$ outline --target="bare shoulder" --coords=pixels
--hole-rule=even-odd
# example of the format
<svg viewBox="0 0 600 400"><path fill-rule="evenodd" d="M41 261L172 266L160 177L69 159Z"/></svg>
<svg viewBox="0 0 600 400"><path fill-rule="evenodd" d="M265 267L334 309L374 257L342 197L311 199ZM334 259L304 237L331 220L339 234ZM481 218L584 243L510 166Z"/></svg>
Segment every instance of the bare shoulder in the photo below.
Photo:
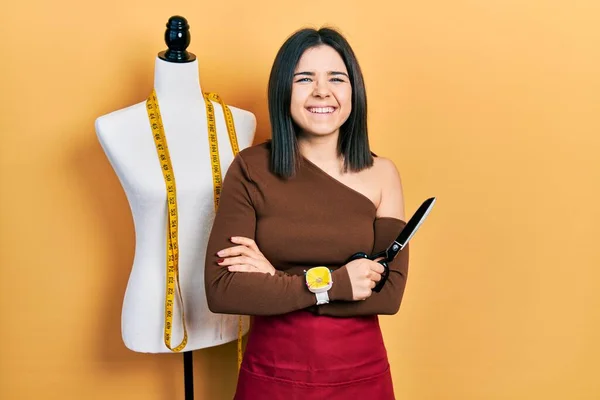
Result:
<svg viewBox="0 0 600 400"><path fill-rule="evenodd" d="M381 191L381 200L377 212L377 217L387 217L405 220L404 205L404 200L401 176L397 167L392 160L384 157L374 157L373 172Z"/></svg>
<svg viewBox="0 0 600 400"><path fill-rule="evenodd" d="M373 163L374 172L378 174L382 174L387 176L391 176L396 175L399 180L400 176L398 170L395 164L391 159L379 156L374 157L374 165Z"/></svg>

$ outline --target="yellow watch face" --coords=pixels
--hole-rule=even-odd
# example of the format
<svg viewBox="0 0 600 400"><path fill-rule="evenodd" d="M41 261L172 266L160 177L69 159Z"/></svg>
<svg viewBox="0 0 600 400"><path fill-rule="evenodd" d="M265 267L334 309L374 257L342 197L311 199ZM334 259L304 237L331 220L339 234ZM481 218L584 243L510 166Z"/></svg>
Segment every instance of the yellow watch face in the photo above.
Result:
<svg viewBox="0 0 600 400"><path fill-rule="evenodd" d="M327 287L330 283L331 279L330 273L327 267L316 267L308 270L306 274L306 278L308 286L313 289L318 289Z"/></svg>

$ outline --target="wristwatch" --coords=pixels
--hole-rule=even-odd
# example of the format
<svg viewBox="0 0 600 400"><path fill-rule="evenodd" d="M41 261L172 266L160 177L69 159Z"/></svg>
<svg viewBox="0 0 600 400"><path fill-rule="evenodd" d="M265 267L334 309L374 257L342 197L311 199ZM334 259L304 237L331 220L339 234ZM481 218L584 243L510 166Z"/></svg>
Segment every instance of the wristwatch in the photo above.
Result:
<svg viewBox="0 0 600 400"><path fill-rule="evenodd" d="M309 290L316 295L317 301L317 305L325 304L329 303L328 291L332 286L333 281L332 280L331 272L328 267L320 266L312 268L305 272L306 283Z"/></svg>

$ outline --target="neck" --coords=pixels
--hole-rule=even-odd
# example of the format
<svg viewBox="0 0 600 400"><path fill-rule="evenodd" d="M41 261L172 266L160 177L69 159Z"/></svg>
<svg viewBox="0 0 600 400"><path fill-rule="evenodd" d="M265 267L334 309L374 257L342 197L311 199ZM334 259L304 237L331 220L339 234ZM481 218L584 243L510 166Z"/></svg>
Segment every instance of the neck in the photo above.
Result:
<svg viewBox="0 0 600 400"><path fill-rule="evenodd" d="M341 158L338 153L337 147L339 131L338 132L324 136L306 135L300 135L298 138L299 149L301 154L310 161L318 165L326 167L340 166Z"/></svg>
<svg viewBox="0 0 600 400"><path fill-rule="evenodd" d="M202 94L199 77L197 60L187 63L174 63L165 61L157 57L155 65L154 87L159 98L178 98L182 99L201 96Z"/></svg>

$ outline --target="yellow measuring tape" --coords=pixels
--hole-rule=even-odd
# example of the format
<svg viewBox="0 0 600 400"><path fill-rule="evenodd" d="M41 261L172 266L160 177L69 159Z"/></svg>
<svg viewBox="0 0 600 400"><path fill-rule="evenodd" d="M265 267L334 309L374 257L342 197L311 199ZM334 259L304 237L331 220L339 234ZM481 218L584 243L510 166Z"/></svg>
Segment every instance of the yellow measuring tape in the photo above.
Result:
<svg viewBox="0 0 600 400"><path fill-rule="evenodd" d="M216 93L204 93L207 115L207 119L212 168L213 178L214 200L215 211L218 207L222 186L222 180L215 118L214 113L214 109L211 100L219 102L223 110L230 142L234 156L238 154L239 150L235 128L232 115L230 109ZM237 358L239 371L242 360L242 318L241 314L238 318Z"/></svg>
<svg viewBox="0 0 600 400"><path fill-rule="evenodd" d="M164 340L166 346L173 352L179 352L186 346L188 339L183 302L180 290L179 278L178 235L178 219L175 178L165 135L159 105L154 88L146 103L147 111L167 191L168 216L167 255L167 275L166 284ZM239 152L233 117L229 108L216 93L204 93L204 97L206 106L209 144L212 168L215 211L218 207L222 186L222 178L219 154L214 108L211 101L219 102L223 108L229 137L234 156ZM180 344L173 348L171 344L172 325L175 289L179 297L181 306L181 321L183 326L184 336ZM242 359L242 316L238 318L238 341L237 345L238 365L239 371Z"/></svg>

